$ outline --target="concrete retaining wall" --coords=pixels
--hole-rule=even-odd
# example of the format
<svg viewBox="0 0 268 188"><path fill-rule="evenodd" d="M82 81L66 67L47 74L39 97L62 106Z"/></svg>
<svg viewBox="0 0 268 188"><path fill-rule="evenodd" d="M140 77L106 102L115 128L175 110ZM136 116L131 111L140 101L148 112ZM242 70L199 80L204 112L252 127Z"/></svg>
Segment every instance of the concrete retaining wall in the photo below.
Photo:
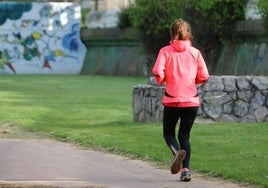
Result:
<svg viewBox="0 0 268 188"><path fill-rule="evenodd" d="M268 76L211 76L207 83L198 87L199 94L202 104L198 113L198 119L208 120L212 120L216 122L268 122ZM133 104L134 122L142 123L155 122L161 122L163 118L163 112L162 97L166 86L160 86L156 85L152 77L147 85L137 85L133 86Z"/></svg>
<svg viewBox="0 0 268 188"><path fill-rule="evenodd" d="M83 41L87 47L87 51L84 63L81 74L91 74L115 76L142 76L146 75L148 71L145 62L146 57L142 53L142 45L139 36L138 31L134 29L119 30L118 28L112 28L108 29L82 29L81 34Z"/></svg>
<svg viewBox="0 0 268 188"><path fill-rule="evenodd" d="M80 28L81 22L80 18L81 12L81 7L79 3L63 2L38 2L25 2L21 1L13 2L5 1L0 3L0 8L1 12L0 17L0 44L0 74L80 74L83 64L87 49L85 45L82 42L80 36Z"/></svg>

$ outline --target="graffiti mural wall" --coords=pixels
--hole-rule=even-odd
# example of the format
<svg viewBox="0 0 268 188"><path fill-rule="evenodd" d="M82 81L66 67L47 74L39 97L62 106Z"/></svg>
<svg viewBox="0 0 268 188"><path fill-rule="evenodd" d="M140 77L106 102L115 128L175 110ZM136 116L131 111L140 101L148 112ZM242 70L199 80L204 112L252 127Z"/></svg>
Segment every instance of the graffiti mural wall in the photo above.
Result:
<svg viewBox="0 0 268 188"><path fill-rule="evenodd" d="M0 74L79 74L82 68L86 52L86 47L81 41L80 37L81 11L81 5L74 3L28 3L6 2L0 2Z"/></svg>

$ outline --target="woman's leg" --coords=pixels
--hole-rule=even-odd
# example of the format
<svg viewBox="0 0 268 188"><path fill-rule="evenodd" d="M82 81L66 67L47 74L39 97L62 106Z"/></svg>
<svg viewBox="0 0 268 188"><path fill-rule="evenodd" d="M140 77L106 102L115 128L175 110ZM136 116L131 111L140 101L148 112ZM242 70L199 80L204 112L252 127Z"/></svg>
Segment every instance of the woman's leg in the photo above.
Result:
<svg viewBox="0 0 268 188"><path fill-rule="evenodd" d="M163 122L163 135L166 143L171 150L174 156L176 154L179 149L178 141L177 140L175 136L175 131L176 125L178 121L179 117L179 113L178 108L166 107L165 105L164 109Z"/></svg>
<svg viewBox="0 0 268 188"><path fill-rule="evenodd" d="M180 148L186 151L186 156L184 161L183 162L183 168L188 168L189 170L189 165L191 153L191 147L189 139L190 137L190 132L196 116L197 115L198 107L188 107L184 108L180 108L180 119L181 117L179 130L178 137L180 145Z"/></svg>

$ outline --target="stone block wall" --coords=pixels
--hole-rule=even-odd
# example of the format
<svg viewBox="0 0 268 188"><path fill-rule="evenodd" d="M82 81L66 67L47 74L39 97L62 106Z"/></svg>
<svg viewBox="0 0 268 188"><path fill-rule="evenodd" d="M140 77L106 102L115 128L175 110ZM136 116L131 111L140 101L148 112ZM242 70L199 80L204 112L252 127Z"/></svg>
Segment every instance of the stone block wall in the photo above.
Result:
<svg viewBox="0 0 268 188"><path fill-rule="evenodd" d="M198 119L203 120L211 120L217 122L268 122L268 76L211 76L207 83L198 87L199 94L202 104L198 113ZM147 85L137 85L133 86L133 98L132 105L134 116L134 122L142 123L161 122L163 118L163 112L162 97L166 86L160 86L155 83L152 77Z"/></svg>

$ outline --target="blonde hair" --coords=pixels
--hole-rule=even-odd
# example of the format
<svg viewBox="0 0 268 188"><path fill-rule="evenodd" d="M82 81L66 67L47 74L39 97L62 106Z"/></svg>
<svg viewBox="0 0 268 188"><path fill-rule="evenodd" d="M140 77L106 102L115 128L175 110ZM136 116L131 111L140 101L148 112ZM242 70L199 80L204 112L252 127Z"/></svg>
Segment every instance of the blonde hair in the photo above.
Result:
<svg viewBox="0 0 268 188"><path fill-rule="evenodd" d="M178 18L180 19L176 19L171 25L170 30L171 39L174 40L190 40L192 39L191 28L188 22L184 21L182 18Z"/></svg>

